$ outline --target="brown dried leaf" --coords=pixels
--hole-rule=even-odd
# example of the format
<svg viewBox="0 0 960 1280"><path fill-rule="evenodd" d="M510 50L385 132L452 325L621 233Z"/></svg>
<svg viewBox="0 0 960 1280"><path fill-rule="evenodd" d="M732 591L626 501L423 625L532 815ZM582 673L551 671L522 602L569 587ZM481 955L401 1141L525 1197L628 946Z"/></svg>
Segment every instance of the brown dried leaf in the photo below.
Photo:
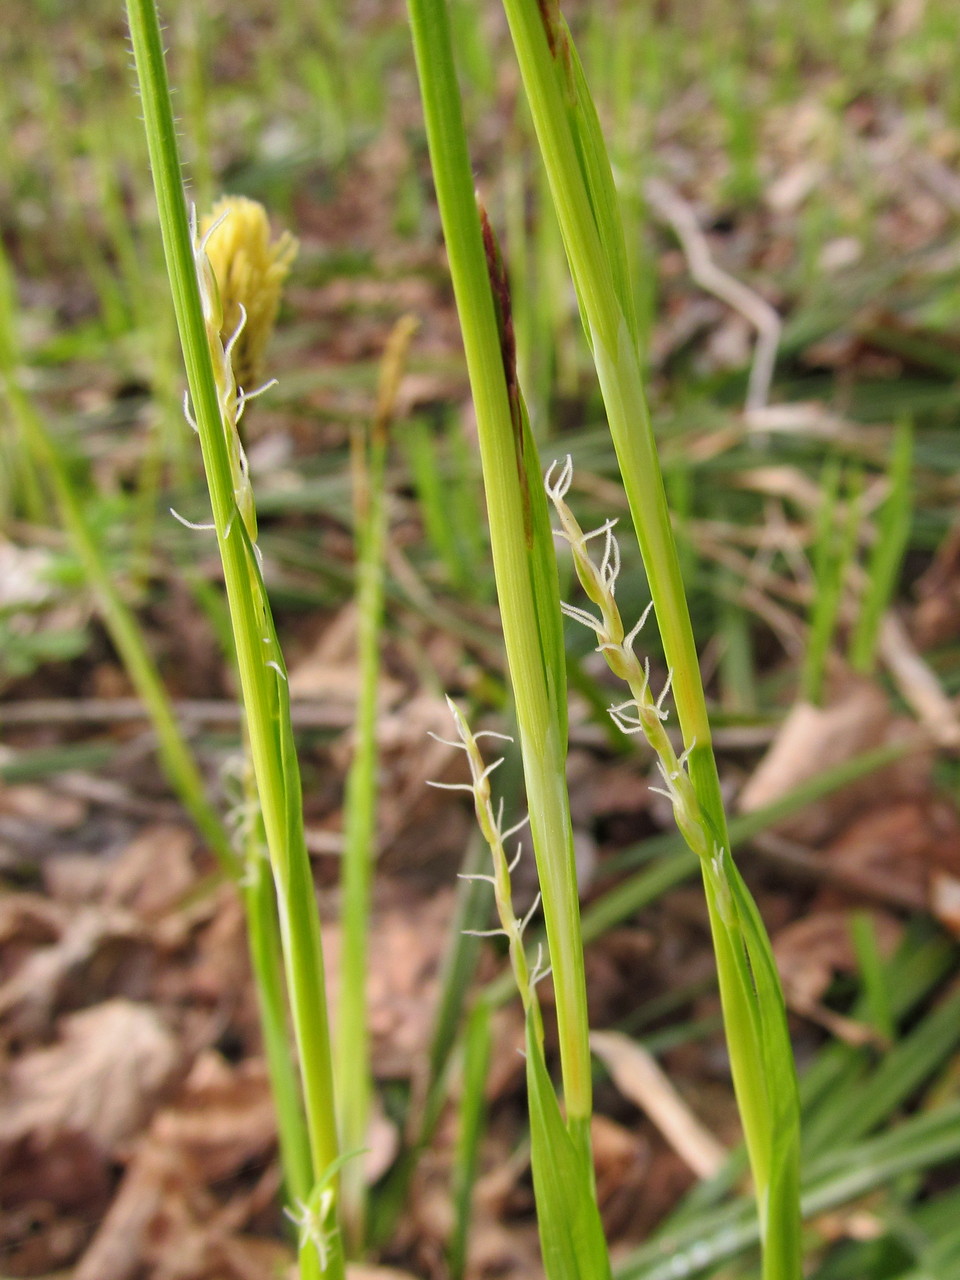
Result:
<svg viewBox="0 0 960 1280"><path fill-rule="evenodd" d="M851 682L829 706L821 708L798 702L787 715L776 738L738 798L741 812L751 812L773 803L803 783L830 768L846 762L858 754L901 736L908 726L893 719L886 696L879 688L865 681ZM914 794L923 789L929 768L928 756L915 754L837 792L778 825L777 830L807 843L815 843L835 831L844 815L854 811L881 788L884 796Z"/></svg>
<svg viewBox="0 0 960 1280"><path fill-rule="evenodd" d="M875 1041L878 1035L872 1028L836 1013L820 1003L835 975L857 972L857 961L852 941L850 913L846 911L819 911L815 915L794 922L778 932L773 941L773 948L784 987L785 998L792 1009L818 1023L842 1040L857 1045ZM871 913L880 953L887 958L894 952L902 934L902 925L887 912L876 911Z"/></svg>
<svg viewBox="0 0 960 1280"><path fill-rule="evenodd" d="M954 640L960 632L960 524L951 530L940 545L932 563L917 583L919 602L914 614L912 630L918 646L922 651Z"/></svg>
<svg viewBox="0 0 960 1280"><path fill-rule="evenodd" d="M18 1204L5 1195L0 1213L0 1245L6 1274L12 1276L33 1276L46 1275L72 1262L90 1236L90 1223L102 1215L106 1203L105 1178L98 1164L99 1183L103 1189L100 1198L92 1194L75 1214L47 1195Z"/></svg>
<svg viewBox="0 0 960 1280"><path fill-rule="evenodd" d="M930 904L933 914L955 937L960 938L960 879L938 872L933 875L930 890Z"/></svg>
<svg viewBox="0 0 960 1280"><path fill-rule="evenodd" d="M398 1125L386 1114L378 1094L374 1094L372 1112L368 1126L363 1159L366 1178L371 1185L377 1182L393 1164L398 1154L400 1143L400 1134Z"/></svg>
<svg viewBox="0 0 960 1280"><path fill-rule="evenodd" d="M639 1043L617 1032L592 1032L590 1038L591 1050L604 1062L620 1092L642 1109L699 1178L709 1178L719 1171L728 1158L726 1150L697 1118L650 1053Z"/></svg>
<svg viewBox="0 0 960 1280"><path fill-rule="evenodd" d="M151 1128L151 1140L188 1158L202 1181L213 1183L230 1177L253 1160L266 1158L275 1144L276 1130L275 1113L264 1063L250 1060L233 1069L215 1052L209 1051L198 1058L175 1104L158 1113Z"/></svg>
<svg viewBox="0 0 960 1280"><path fill-rule="evenodd" d="M832 865L851 869L859 873L868 872L878 881L885 879L898 884L902 888L913 887L920 902L928 897L930 880L935 870L960 876L960 817L951 804L935 799L901 801L876 805L849 824L829 846L825 855Z"/></svg>
<svg viewBox="0 0 960 1280"><path fill-rule="evenodd" d="M0 785L0 814L10 815L54 831L68 831L76 829L87 815L88 805L82 800L34 783L24 783L15 785Z"/></svg>
<svg viewBox="0 0 960 1280"><path fill-rule="evenodd" d="M59 938L67 916L60 906L37 894L25 893L11 894L0 895L0 982L4 983L19 969L23 962L36 948L49 946Z"/></svg>
<svg viewBox="0 0 960 1280"><path fill-rule="evenodd" d="M43 860L42 872L44 886L51 897L59 903L76 905L95 903L102 898L104 885L109 876L110 866L100 853L67 852L51 854Z"/></svg>
<svg viewBox="0 0 960 1280"><path fill-rule="evenodd" d="M195 842L194 836L187 828L168 823L157 823L145 826L111 867L105 888L105 899L113 905L126 907L142 918L155 918L176 907L195 883L196 876L191 857Z"/></svg>
<svg viewBox="0 0 960 1280"><path fill-rule="evenodd" d="M184 1154L148 1138L139 1148L107 1216L75 1272L74 1280L127 1280L147 1266L154 1280L263 1280L264 1276L283 1274L291 1252L279 1242L237 1234L253 1210L264 1207L264 1194L241 1195L223 1207L197 1177L197 1171ZM278 1180L271 1169L261 1182L268 1198L276 1195Z"/></svg>
<svg viewBox="0 0 960 1280"><path fill-rule="evenodd" d="M110 1161L88 1136L74 1131L32 1132L10 1146L0 1140L0 1253L6 1275L40 1275L71 1262L85 1245L109 1205L114 1179Z"/></svg>
<svg viewBox="0 0 960 1280"><path fill-rule="evenodd" d="M110 1154L141 1128L154 1105L173 1078L178 1065L180 1047L154 1008L118 998L62 1019L60 1041L52 1047L35 1050L13 1061L6 1074L6 1096L0 1111L0 1145L16 1142L31 1133L73 1131L86 1135L101 1150Z"/></svg>
<svg viewBox="0 0 960 1280"><path fill-rule="evenodd" d="M625 1227L633 1214L636 1203L643 1195L644 1184L650 1166L650 1146L645 1137L633 1128L627 1128L604 1115L595 1112L591 1120L591 1137L596 1175L597 1198L608 1235L613 1235Z"/></svg>
<svg viewBox="0 0 960 1280"><path fill-rule="evenodd" d="M462 850L469 827L462 806L452 807L446 797L427 784L431 781L460 780L462 753L431 737L450 738L452 721L444 700L431 693L418 693L380 719L377 729L382 779L379 824L382 847L392 846L384 864L389 867L422 867L440 855L448 857L451 849Z"/></svg>
<svg viewBox="0 0 960 1280"><path fill-rule="evenodd" d="M22 1274L38 1273L72 1261L107 1208L114 1181L113 1166L117 1151L138 1131L177 1071L180 1049L156 1013L148 1007L116 999L63 1020L61 1040L52 1047L25 1054L11 1064L6 1075L0 1121L0 1243L7 1266ZM119 1274L110 1268L99 1275Z"/></svg>
<svg viewBox="0 0 960 1280"><path fill-rule="evenodd" d="M357 610L352 602L343 607L332 622L326 627L312 650L290 666L289 674L290 697L294 700L331 700L353 706L356 702L359 690L359 669L357 663ZM403 691L402 683L382 675L377 685L380 707L394 706Z"/></svg>
<svg viewBox="0 0 960 1280"><path fill-rule="evenodd" d="M595 753L578 752L571 750L568 765L568 778L571 794L571 808L574 825L585 826L601 818L608 818L612 815L623 815L633 818L647 810L650 799L649 785L645 770L639 761L624 763L605 763L603 767L598 767ZM578 773L577 768L578 757L582 757L584 762Z"/></svg>
<svg viewBox="0 0 960 1280"><path fill-rule="evenodd" d="M857 966L850 926L850 913L845 911L820 911L814 915L796 921L779 931L773 941L773 949L784 985L791 994L804 1000L816 1000L823 996L836 974L856 972ZM899 922L887 912L871 912L881 954L888 957L894 951L902 932Z"/></svg>
<svg viewBox="0 0 960 1280"><path fill-rule="evenodd" d="M0 986L0 1018L5 1019L7 1033L25 1037L42 1033L49 1025L57 1007L89 1003L99 995L142 995L153 960L153 949L137 919L122 911L85 907L61 918L61 932L54 943L31 952L9 979Z"/></svg>
<svg viewBox="0 0 960 1280"><path fill-rule="evenodd" d="M454 902L452 890L441 890L425 898L401 891L392 905L375 905L371 923L371 949L368 986L369 1026L373 1044L374 1069L379 1079L409 1078L425 1060L433 1024L433 1008L437 993L439 964L445 949ZM337 921L324 922L324 951L327 963L327 988L332 1007L336 1008L341 930Z"/></svg>
<svg viewBox="0 0 960 1280"><path fill-rule="evenodd" d="M74 1280L128 1280L145 1261L152 1263L155 1280L257 1280L279 1268L289 1255L279 1244L236 1236L253 1214L263 1209L275 1196L279 1182L277 1168L269 1159L276 1140L274 1112L264 1065L252 1060L234 1069L212 1051L199 1057L174 1103L157 1114L132 1159L111 1209L77 1270ZM238 1187L225 1206L211 1191L258 1163L266 1166L252 1192Z"/></svg>

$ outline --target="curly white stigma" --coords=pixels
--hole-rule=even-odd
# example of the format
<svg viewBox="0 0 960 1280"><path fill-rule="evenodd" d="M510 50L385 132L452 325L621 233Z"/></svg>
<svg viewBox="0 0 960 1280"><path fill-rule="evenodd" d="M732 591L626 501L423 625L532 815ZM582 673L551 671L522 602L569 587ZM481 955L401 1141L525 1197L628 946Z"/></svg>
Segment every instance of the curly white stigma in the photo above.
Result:
<svg viewBox="0 0 960 1280"><path fill-rule="evenodd" d="M665 704L672 684L672 671L657 697L651 691L649 660L640 661L633 648L654 604L650 602L633 628L626 633L614 595L621 564L619 547L613 533L614 521L610 520L585 535L566 501L573 479L572 461L569 454L560 469L555 461L545 475L545 489L559 516L561 529L554 531L570 545L578 578L587 596L600 610L600 616L578 606L561 604L563 613L596 633L599 650L613 673L629 685L631 698L608 709L617 727L626 734L642 733L656 754L664 786L651 788L670 799L677 824L691 848L702 858L710 857L710 845L694 788L687 772L687 761L696 743L692 743L678 756L663 726L669 714ZM591 542L603 537L603 555L595 562Z"/></svg>
<svg viewBox="0 0 960 1280"><path fill-rule="evenodd" d="M480 738L492 738L510 742L509 736L488 730L473 733L456 704L448 697L446 701L457 728L458 740L450 740L431 734L436 740L466 753L471 776L470 783L428 783L437 788L472 794L478 825L492 855L493 872L464 875L465 879L487 882L492 886L499 923L498 927L487 930L469 930L474 936L485 937L503 936L507 939L514 976L525 1008L535 1001L534 987L550 970L543 964L542 947L533 968L529 966L523 943L524 934L540 906L541 894L537 894L532 904L522 918L518 918L513 906L511 877L519 862L523 845L518 841L513 859L507 858L506 843L528 824L528 816L506 829L503 825L503 800L495 808L488 779L504 760L502 756L485 765L478 743Z"/></svg>
<svg viewBox="0 0 960 1280"><path fill-rule="evenodd" d="M316 1252L321 1272L325 1272L332 1257L334 1240L339 1230L331 1221L335 1200L335 1193L332 1187L327 1187L306 1201L298 1200L292 1209L288 1207L283 1212L298 1227L299 1247L301 1251L310 1243Z"/></svg>

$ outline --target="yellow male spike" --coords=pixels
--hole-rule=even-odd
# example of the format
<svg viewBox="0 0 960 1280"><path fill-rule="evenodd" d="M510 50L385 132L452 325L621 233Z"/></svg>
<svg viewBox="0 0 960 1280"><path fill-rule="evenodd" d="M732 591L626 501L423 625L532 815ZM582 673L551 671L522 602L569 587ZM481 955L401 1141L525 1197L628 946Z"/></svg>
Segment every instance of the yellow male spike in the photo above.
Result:
<svg viewBox="0 0 960 1280"><path fill-rule="evenodd" d="M262 377L265 351L276 320L281 291L298 248L297 240L287 231L273 240L266 210L259 202L240 196L227 196L218 201L201 227L201 237L207 236L205 248L218 288L221 308L220 337L224 346L229 346L235 385L247 391L254 391Z"/></svg>

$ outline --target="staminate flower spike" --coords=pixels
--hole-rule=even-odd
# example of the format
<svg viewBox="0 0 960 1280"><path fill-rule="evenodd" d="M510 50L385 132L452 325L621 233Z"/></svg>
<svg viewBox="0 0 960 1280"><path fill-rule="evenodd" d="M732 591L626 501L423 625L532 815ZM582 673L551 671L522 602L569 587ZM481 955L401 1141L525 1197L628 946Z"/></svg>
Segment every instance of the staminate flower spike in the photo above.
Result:
<svg viewBox="0 0 960 1280"><path fill-rule="evenodd" d="M241 197L227 197L219 201L199 229L193 213L194 253L203 312L221 411L236 504L254 546L257 536L255 509L247 459L239 436L239 423L247 403L273 383L258 386L264 354L276 320L281 290L298 247L289 232L272 241L266 210L257 202Z"/></svg>
<svg viewBox="0 0 960 1280"><path fill-rule="evenodd" d="M281 292L298 248L297 242L288 231L273 239L265 208L258 202L244 197L228 196L217 202L200 228L205 244L205 252L217 284L222 312L219 327L221 341L227 346L237 386L247 389L255 387L262 377L264 355L276 321Z"/></svg>

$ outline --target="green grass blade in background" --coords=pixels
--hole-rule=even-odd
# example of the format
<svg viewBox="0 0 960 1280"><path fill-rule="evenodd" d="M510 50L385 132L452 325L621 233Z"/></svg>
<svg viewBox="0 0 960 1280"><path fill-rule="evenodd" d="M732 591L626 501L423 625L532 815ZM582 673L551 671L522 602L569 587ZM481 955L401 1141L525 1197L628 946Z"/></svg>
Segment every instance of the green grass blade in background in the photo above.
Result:
<svg viewBox="0 0 960 1280"><path fill-rule="evenodd" d="M842 479L839 464L824 469L821 499L816 518L812 568L812 596L807 641L802 671L801 698L814 705L822 705L826 686L832 645L840 616L845 582L855 558L859 523L859 503L848 493L848 506L845 512L841 501Z"/></svg>
<svg viewBox="0 0 960 1280"><path fill-rule="evenodd" d="M134 687L145 708L156 736L159 758L174 789L218 859L223 870L235 878L241 867L226 830L206 792L206 785L195 758L179 726L170 699L136 617L118 589L71 480L68 467L61 456L56 443L18 379L15 302L11 278L4 251L0 245L0 379L10 415L36 476L44 476L52 489L58 513L115 648Z"/></svg>
<svg viewBox="0 0 960 1280"><path fill-rule="evenodd" d="M454 1162L453 1178L454 1228L448 1252L451 1280L461 1280L465 1271L473 1195L486 1118L485 1094L491 1058L492 1040L490 1022L493 1008L481 999L470 1012L463 1040L463 1065L459 1114L459 1125Z"/></svg>
<svg viewBox="0 0 960 1280"><path fill-rule="evenodd" d="M877 536L866 566L866 581L857 619L850 642L850 662L855 671L870 675L874 665L877 645L883 615L893 601L904 554L908 546L913 510L913 427L909 418L903 418L896 430L889 470L889 492L877 517Z"/></svg>
<svg viewBox="0 0 960 1280"><path fill-rule="evenodd" d="M344 850L342 862L342 941L335 1060L341 1143L347 1151L361 1151L367 1144L372 1088L366 996L367 978L368 928L371 906L371 881L376 858L377 743L376 737L387 525L385 474L389 427L407 351L417 323L409 316L400 320L391 332L383 359L376 414L368 435L355 439L353 463L357 569L356 597L359 656L359 694L356 718L356 747L347 778L344 805ZM346 1162L341 1173L343 1222L349 1248L356 1255L362 1251L366 1236L367 1194L365 1168L361 1158Z"/></svg>
<svg viewBox="0 0 960 1280"><path fill-rule="evenodd" d="M867 1021L887 1044L893 1043L896 1034L893 1014L877 934L875 919L867 909L855 912L850 921L851 937L864 989L865 1001L869 1014Z"/></svg>
<svg viewBox="0 0 960 1280"><path fill-rule="evenodd" d="M853 1146L844 1146L838 1154L837 1166L827 1171L819 1164L811 1167L803 1182L802 1208L805 1220L841 1207L910 1171L920 1171L956 1160L960 1152L960 1105L953 1103L935 1112L912 1117L895 1131ZM711 1274L711 1270L758 1243L759 1231L756 1217L742 1201L700 1215L681 1230L661 1233L614 1267L615 1280L686 1280Z"/></svg>

